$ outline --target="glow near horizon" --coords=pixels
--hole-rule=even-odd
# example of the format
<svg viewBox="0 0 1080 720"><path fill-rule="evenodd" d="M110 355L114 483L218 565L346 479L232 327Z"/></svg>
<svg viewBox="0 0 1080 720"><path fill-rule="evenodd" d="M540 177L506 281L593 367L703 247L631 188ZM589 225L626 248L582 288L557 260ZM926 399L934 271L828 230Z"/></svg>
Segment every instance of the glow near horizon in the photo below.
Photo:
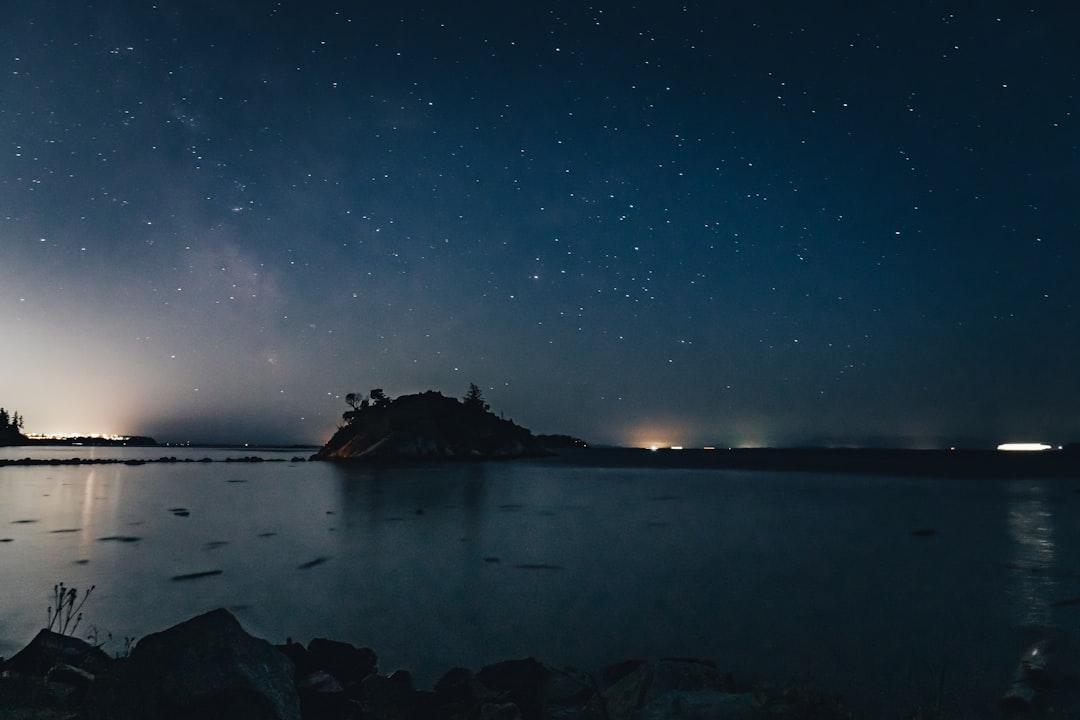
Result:
<svg viewBox="0 0 1080 720"><path fill-rule="evenodd" d="M1054 446L1043 443L1017 442L1019 443L1004 443L997 446L997 449L1001 451L1018 452L1033 452L1049 450Z"/></svg>

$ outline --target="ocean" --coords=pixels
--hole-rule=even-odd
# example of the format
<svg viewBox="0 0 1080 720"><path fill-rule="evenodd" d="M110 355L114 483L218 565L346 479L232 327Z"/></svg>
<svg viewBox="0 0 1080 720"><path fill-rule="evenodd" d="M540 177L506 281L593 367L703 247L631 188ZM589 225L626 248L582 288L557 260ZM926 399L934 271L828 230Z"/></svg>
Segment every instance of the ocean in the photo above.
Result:
<svg viewBox="0 0 1080 720"><path fill-rule="evenodd" d="M117 653L124 643L219 606L230 609L249 632L274 642L328 637L370 647L378 653L380 672L409 669L420 687L430 687L445 670L528 656L598 674L606 664L630 658L709 657L737 678L781 682L809 680L839 693L858 712L894 718L907 709L940 704L956 718L992 715L1026 646L1051 635L1067 647L1080 620L1080 606L1066 602L1080 595L1080 482L1064 478L943 478L725 470L555 459L379 468L293 461L297 449L0 448L0 459L25 457L212 458L214 463L0 466L0 656L10 657L46 624L54 584L92 590L75 635L91 634ZM253 454L269 462L223 462Z"/></svg>

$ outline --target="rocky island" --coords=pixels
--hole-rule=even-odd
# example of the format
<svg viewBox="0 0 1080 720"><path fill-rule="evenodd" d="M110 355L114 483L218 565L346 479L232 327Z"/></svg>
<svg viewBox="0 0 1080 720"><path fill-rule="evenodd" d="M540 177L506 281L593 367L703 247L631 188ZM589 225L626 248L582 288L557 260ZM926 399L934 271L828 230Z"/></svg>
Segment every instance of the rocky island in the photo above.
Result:
<svg viewBox="0 0 1080 720"><path fill-rule="evenodd" d="M351 409L343 414L343 423L327 443L313 456L312 460L353 461L439 460L474 460L537 457L550 454L529 430L491 412L475 383L461 401L432 390L391 399L380 389L373 389L368 397L353 392L345 397Z"/></svg>

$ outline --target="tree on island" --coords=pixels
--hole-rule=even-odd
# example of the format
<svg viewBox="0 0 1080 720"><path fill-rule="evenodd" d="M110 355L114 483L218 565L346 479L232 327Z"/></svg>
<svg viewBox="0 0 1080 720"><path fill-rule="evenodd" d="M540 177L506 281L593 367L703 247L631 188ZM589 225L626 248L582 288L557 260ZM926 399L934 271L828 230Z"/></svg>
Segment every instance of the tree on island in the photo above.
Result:
<svg viewBox="0 0 1080 720"><path fill-rule="evenodd" d="M486 412L490 409L490 405L484 400L480 388L474 383L470 383L469 388L466 394L463 398L463 403L467 408L477 410L482 412Z"/></svg>
<svg viewBox="0 0 1080 720"><path fill-rule="evenodd" d="M367 397L362 393L350 392L345 397L345 401L352 409L343 413L342 417L346 424L353 424L367 411L371 409L384 409L389 407L393 401L381 388L373 388Z"/></svg>
<svg viewBox="0 0 1080 720"><path fill-rule="evenodd" d="M23 417L17 412L10 413L4 408L0 407L0 445L19 445L24 444L29 440L21 433L24 426Z"/></svg>

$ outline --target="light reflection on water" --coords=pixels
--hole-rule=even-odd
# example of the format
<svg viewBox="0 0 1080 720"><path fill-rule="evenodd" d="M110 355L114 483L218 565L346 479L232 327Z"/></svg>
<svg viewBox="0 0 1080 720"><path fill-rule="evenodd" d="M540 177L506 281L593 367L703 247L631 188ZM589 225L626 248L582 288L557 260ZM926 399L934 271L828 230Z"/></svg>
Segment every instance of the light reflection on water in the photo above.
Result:
<svg viewBox="0 0 1080 720"><path fill-rule="evenodd" d="M1011 498L1007 510L1007 524L1010 537L1013 541L1008 565L1010 572L1010 592L1015 614L1015 621L1020 627L1052 628L1055 624L1052 604L1058 596L1059 580L1056 576L1053 512L1046 496L1047 490L1043 482L1014 483L1011 489Z"/></svg>

